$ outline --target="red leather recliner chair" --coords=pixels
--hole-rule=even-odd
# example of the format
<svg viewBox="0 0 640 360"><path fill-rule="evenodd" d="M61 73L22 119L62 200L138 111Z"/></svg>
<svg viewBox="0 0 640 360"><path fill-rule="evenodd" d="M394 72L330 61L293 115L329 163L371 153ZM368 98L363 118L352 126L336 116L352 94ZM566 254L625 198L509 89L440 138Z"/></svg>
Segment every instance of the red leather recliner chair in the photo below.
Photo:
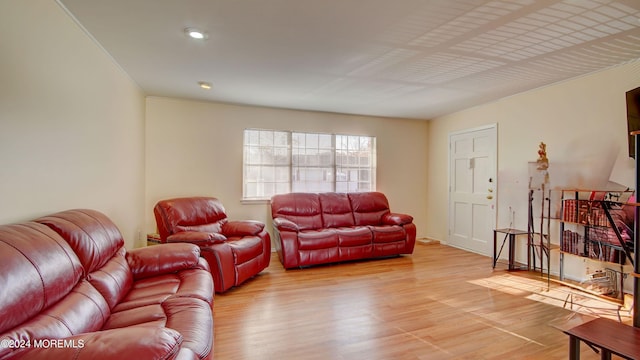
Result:
<svg viewBox="0 0 640 360"><path fill-rule="evenodd" d="M262 222L248 220L236 221L229 221L223 205L217 198L209 197L187 197L163 200L158 202L154 208L154 213L160 237L162 243L186 242L199 245L201 249L201 255L206 259L210 266L214 281L215 292L220 293L239 285L264 270L270 263L271 242L269 233L265 230L265 226Z"/></svg>

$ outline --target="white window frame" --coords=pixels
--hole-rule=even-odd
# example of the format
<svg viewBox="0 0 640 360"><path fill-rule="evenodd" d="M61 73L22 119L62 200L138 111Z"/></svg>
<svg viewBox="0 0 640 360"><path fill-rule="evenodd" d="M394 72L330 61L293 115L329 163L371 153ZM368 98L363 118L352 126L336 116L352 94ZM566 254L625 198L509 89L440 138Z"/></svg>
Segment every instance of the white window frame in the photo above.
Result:
<svg viewBox="0 0 640 360"><path fill-rule="evenodd" d="M371 136L284 131L261 129L245 129L243 135L243 201L260 201L269 200L274 194L294 192L345 192L376 191L376 138Z"/></svg>

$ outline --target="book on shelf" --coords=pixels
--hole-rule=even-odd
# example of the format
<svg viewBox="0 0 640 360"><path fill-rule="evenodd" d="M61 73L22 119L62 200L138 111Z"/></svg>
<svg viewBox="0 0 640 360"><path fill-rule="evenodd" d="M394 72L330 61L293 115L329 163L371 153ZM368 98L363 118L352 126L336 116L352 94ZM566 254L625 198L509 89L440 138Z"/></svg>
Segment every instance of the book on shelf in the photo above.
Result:
<svg viewBox="0 0 640 360"><path fill-rule="evenodd" d="M565 199L564 201L563 220L569 222L585 224L589 223L591 215L591 206L590 201L586 200L570 199Z"/></svg>
<svg viewBox="0 0 640 360"><path fill-rule="evenodd" d="M620 262L622 258L622 251L616 248L609 246L605 243L596 241L587 241L587 255L589 258L601 261L605 261L614 263L618 263L625 264Z"/></svg>
<svg viewBox="0 0 640 360"><path fill-rule="evenodd" d="M564 230L563 235L562 242L562 246L561 250L565 252L577 255L583 255L584 239L581 235L576 232L568 230Z"/></svg>

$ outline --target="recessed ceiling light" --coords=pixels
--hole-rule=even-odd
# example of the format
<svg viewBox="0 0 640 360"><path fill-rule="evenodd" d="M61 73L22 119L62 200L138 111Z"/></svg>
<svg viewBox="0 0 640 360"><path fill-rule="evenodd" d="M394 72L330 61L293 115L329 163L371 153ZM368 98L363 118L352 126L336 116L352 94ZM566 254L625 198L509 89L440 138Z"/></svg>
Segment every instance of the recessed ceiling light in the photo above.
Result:
<svg viewBox="0 0 640 360"><path fill-rule="evenodd" d="M209 90L213 87L212 86L210 83L202 81L201 81L197 83L202 89Z"/></svg>
<svg viewBox="0 0 640 360"><path fill-rule="evenodd" d="M187 28L184 30L185 34L191 38L199 40L205 40L209 37L207 33L196 28Z"/></svg>

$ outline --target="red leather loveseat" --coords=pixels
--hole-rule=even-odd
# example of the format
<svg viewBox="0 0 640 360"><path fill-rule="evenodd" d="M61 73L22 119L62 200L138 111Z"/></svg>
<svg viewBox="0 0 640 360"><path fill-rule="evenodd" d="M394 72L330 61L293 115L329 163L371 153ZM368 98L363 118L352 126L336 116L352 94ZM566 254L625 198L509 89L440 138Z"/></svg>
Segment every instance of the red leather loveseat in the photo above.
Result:
<svg viewBox="0 0 640 360"><path fill-rule="evenodd" d="M154 208L154 213L161 242L165 243L186 242L200 245L202 255L210 265L216 292L221 293L244 282L264 270L270 264L271 248L270 236L263 223L249 220L229 221L223 205L218 199L211 197L187 197L159 201Z"/></svg>
<svg viewBox="0 0 640 360"><path fill-rule="evenodd" d="M189 244L173 244L169 247L155 246L125 251L123 239L117 227L102 213L92 210L69 210L28 222L0 226L0 359L20 358L35 359L201 359L211 357L213 341L213 286L207 263L199 255L199 247Z"/></svg>
<svg viewBox="0 0 640 360"><path fill-rule="evenodd" d="M417 230L410 215L390 213L388 201L385 195L379 192L366 192L364 193L294 193L274 195L271 200L275 247L281 262L286 269L328 263L359 259L382 257L413 253Z"/></svg>

